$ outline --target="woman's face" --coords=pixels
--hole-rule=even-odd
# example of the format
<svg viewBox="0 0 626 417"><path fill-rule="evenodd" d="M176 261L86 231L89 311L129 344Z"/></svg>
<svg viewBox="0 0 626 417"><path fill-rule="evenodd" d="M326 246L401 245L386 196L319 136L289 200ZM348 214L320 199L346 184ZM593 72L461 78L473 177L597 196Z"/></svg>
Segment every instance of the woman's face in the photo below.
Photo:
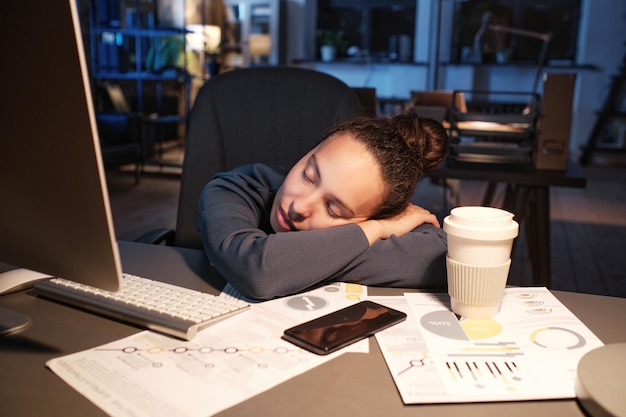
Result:
<svg viewBox="0 0 626 417"><path fill-rule="evenodd" d="M378 164L368 150L349 133L337 133L322 142L293 166L279 190L274 201L271 212L271 226L275 232L321 229L352 223L358 223L371 217L381 202L384 194L384 185Z"/></svg>

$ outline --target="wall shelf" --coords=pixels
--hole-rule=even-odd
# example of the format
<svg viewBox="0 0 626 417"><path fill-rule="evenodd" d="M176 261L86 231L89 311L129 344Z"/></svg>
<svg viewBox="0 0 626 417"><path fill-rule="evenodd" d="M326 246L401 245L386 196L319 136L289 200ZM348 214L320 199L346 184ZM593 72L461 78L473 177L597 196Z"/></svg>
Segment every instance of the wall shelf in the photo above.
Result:
<svg viewBox="0 0 626 417"><path fill-rule="evenodd" d="M166 141L182 141L186 134L187 118L192 102L192 83L201 83L208 77L204 74L202 62L198 60L202 68L191 70L189 58L194 52L188 51L187 35L191 33L185 21L176 21L171 12L182 16L192 0L175 0L171 2L172 9L163 14L159 2L147 0L85 0L88 5L88 26L84 31L89 51L90 74L95 89L118 84L129 104L131 114L141 117L141 135L146 150L144 154L153 156L152 147ZM193 0L194 4L201 3L206 0Z"/></svg>

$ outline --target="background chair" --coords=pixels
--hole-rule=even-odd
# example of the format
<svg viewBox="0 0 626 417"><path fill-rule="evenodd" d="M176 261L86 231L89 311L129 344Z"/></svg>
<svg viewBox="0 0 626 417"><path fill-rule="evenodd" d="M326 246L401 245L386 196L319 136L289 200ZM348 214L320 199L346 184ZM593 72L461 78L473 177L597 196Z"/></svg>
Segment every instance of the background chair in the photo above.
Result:
<svg viewBox="0 0 626 417"><path fill-rule="evenodd" d="M202 248L202 237L195 227L199 195L203 187L216 173L229 170L248 163L263 163L285 172L318 142L325 131L337 122L363 112L363 108L354 91L340 80L321 72L295 67L253 67L224 73L206 82L197 95L191 113L185 149L176 227L175 231L156 231L145 236L139 240L155 242L161 241L181 247Z"/></svg>
<svg viewBox="0 0 626 417"><path fill-rule="evenodd" d="M107 169L114 169L121 166L131 164L135 164L135 181L139 183L141 170L146 159L151 153L150 147L146 143L142 130L143 118L141 114L132 111L119 85L113 84L107 84L96 89L97 107L96 121L100 139L102 155L104 164Z"/></svg>

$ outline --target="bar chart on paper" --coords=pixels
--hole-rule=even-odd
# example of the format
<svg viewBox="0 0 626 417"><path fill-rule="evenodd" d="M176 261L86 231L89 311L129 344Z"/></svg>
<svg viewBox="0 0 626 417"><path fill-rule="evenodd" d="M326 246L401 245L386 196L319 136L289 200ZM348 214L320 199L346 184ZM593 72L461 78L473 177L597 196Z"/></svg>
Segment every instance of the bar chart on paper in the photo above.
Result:
<svg viewBox="0 0 626 417"><path fill-rule="evenodd" d="M506 289L500 313L491 319L467 319L451 313L447 294L434 294L414 293L394 298L398 308L410 314L406 322L378 334L377 339L389 368L405 403L471 402L524 400L574 397L574 383L577 363L586 352L602 345L601 341L545 288Z"/></svg>

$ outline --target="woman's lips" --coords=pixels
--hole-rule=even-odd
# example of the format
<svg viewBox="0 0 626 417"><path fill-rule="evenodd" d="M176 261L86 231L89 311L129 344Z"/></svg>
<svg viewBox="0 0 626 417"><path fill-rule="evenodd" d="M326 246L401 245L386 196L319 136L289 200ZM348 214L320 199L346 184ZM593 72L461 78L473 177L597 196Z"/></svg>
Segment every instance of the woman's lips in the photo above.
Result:
<svg viewBox="0 0 626 417"><path fill-rule="evenodd" d="M278 210L277 215L277 219L280 226L284 229L288 231L292 231L296 229L294 225L288 217L286 213L282 208L283 207L279 207Z"/></svg>

